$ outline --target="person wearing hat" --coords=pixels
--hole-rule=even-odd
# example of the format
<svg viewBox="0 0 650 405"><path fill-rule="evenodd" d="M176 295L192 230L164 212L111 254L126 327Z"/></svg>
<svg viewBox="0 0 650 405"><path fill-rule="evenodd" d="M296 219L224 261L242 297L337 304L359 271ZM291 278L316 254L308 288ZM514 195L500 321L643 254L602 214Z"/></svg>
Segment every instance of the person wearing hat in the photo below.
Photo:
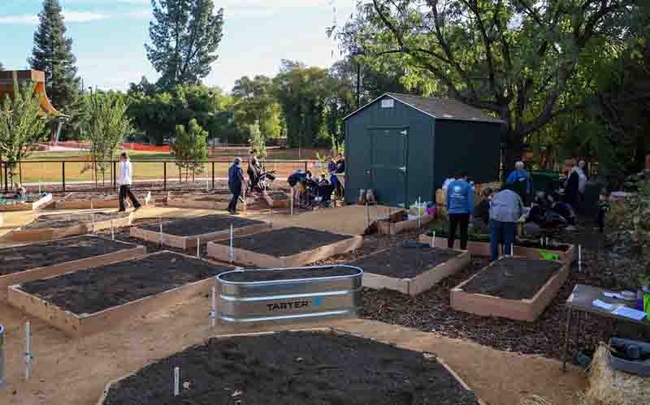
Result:
<svg viewBox="0 0 650 405"><path fill-rule="evenodd" d="M233 215L237 213L237 204L239 199L242 192L242 188L244 180L243 171L241 167L241 158L238 157L234 159L232 166L230 166L228 176L228 182L229 188L233 196L228 206L228 211Z"/></svg>

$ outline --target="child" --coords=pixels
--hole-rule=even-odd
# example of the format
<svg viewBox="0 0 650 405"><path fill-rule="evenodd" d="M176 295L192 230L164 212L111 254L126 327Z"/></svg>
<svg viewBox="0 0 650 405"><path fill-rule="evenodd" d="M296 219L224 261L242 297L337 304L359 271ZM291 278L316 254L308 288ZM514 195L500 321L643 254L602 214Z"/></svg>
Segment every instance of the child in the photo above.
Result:
<svg viewBox="0 0 650 405"><path fill-rule="evenodd" d="M606 190L602 190L599 197L598 209L598 216L597 220L598 224L599 232L602 233L604 232L604 225L605 215L609 210L610 208L609 195Z"/></svg>
<svg viewBox="0 0 650 405"><path fill-rule="evenodd" d="M15 193L14 198L23 200L26 199L27 194L26 191L25 187L17 183L15 183Z"/></svg>

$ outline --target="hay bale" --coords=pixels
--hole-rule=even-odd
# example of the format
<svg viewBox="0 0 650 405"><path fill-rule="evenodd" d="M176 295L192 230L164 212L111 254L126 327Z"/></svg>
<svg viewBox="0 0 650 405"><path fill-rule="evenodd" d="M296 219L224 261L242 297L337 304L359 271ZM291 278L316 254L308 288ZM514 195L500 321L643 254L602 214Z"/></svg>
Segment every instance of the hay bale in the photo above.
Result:
<svg viewBox="0 0 650 405"><path fill-rule="evenodd" d="M645 405L650 404L650 379L641 377L615 370L610 367L610 352L607 346L601 343L598 348L594 356L591 367L589 379L589 388L586 394L586 400L589 405Z"/></svg>

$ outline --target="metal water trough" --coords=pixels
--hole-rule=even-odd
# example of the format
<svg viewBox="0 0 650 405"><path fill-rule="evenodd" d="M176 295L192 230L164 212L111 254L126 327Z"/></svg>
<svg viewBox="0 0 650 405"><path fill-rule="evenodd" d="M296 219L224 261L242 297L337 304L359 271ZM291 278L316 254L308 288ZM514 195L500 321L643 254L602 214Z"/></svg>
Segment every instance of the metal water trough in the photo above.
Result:
<svg viewBox="0 0 650 405"><path fill-rule="evenodd" d="M216 319L223 324L236 324L240 325L298 321L314 321L334 318L358 316L362 306L362 281L363 271L357 267L341 265L252 270L235 270L217 275L217 302ZM312 277L305 277L305 273L312 273Z"/></svg>

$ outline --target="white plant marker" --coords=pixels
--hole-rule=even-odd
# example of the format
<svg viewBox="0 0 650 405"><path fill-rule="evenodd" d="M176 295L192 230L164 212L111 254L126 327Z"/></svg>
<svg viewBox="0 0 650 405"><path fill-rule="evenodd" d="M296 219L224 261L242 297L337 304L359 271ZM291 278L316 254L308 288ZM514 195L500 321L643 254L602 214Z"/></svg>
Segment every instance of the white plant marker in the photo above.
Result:
<svg viewBox="0 0 650 405"><path fill-rule="evenodd" d="M25 380L29 380L31 373L31 369L33 357L31 351L31 331L30 322L28 321L25 325L26 340L25 349L25 366L26 364L25 373Z"/></svg>
<svg viewBox="0 0 650 405"><path fill-rule="evenodd" d="M431 246L435 248L436 240L436 233L434 230L432 234L432 239Z"/></svg>
<svg viewBox="0 0 650 405"><path fill-rule="evenodd" d="M38 192L39 196L41 195L42 191L42 184L40 178L39 180L39 190Z"/></svg>
<svg viewBox="0 0 650 405"><path fill-rule="evenodd" d="M230 263L233 263L234 261L234 255L233 236L233 226L231 223L230 228L230 238L229 255Z"/></svg>
<svg viewBox="0 0 650 405"><path fill-rule="evenodd" d="M417 209L418 211L418 228L422 227L421 226L421 197L418 197Z"/></svg>
<svg viewBox="0 0 650 405"><path fill-rule="evenodd" d="M162 220L163 219L159 218L159 242L161 246L162 246L164 242L163 229L163 225Z"/></svg>
<svg viewBox="0 0 650 405"><path fill-rule="evenodd" d="M197 259L200 259L201 255L200 257L200 246L201 246L200 242L200 238L197 238L197 246L196 253Z"/></svg>
<svg viewBox="0 0 650 405"><path fill-rule="evenodd" d="M212 310L210 315L211 321L211 326L214 327L216 326L216 287L212 286L212 297L211 304Z"/></svg>
<svg viewBox="0 0 650 405"><path fill-rule="evenodd" d="M95 232L95 222L94 207L93 200L92 197L90 201L91 207L91 214L92 230L93 235Z"/></svg>
<svg viewBox="0 0 650 405"><path fill-rule="evenodd" d="M206 179L206 192L209 192L210 188L209 190L209 180Z"/></svg>
<svg viewBox="0 0 650 405"><path fill-rule="evenodd" d="M579 272L582 272L582 248L580 243L578 246L578 260Z"/></svg>
<svg viewBox="0 0 650 405"><path fill-rule="evenodd" d="M114 242L115 239L114 226L114 222L111 218L111 238Z"/></svg>
<svg viewBox="0 0 650 405"><path fill-rule="evenodd" d="M515 242L511 243L510 256L513 257L514 257L514 243Z"/></svg>
<svg viewBox="0 0 650 405"><path fill-rule="evenodd" d="M174 383L173 387L174 395L175 397L180 395L180 369L179 367L175 367L173 371Z"/></svg>

